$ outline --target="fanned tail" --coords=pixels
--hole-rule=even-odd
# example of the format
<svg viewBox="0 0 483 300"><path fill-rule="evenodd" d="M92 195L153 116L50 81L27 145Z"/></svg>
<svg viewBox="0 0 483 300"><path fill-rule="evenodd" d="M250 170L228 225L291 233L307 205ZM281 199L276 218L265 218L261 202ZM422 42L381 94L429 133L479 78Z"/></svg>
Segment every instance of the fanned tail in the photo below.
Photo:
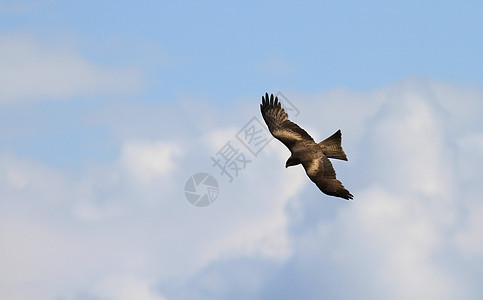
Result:
<svg viewBox="0 0 483 300"><path fill-rule="evenodd" d="M338 159L347 161L348 160L346 155L341 145L341 133L340 128L338 131L334 133L334 134L318 144L322 150L323 153L329 158Z"/></svg>

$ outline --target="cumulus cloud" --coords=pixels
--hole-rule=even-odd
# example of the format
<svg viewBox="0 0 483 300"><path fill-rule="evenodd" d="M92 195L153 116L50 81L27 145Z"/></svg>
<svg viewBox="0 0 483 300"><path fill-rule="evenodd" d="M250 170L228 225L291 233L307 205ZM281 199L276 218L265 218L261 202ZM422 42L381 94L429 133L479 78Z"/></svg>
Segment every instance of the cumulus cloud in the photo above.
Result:
<svg viewBox="0 0 483 300"><path fill-rule="evenodd" d="M73 96L91 95L97 93L115 93L132 91L140 87L142 80L140 71L134 68L108 67L99 65L90 61L74 51L65 47L49 45L26 35L2 35L0 39L0 98L2 102L23 101L36 101L44 99L60 99Z"/></svg>
<svg viewBox="0 0 483 300"><path fill-rule="evenodd" d="M477 204L478 185L468 186L466 191L460 190L466 180L474 181L483 161L479 155L477 138L463 138L473 131L481 132L481 122L472 110L481 111L480 105L471 108L482 93L444 86L438 83L409 80L393 86L365 94L337 91L321 95L304 95L297 98L310 100L300 103L299 108L304 116L299 123L323 124L322 129L338 124L343 130L344 147L349 156L349 166L338 163L339 175L356 196L355 201L347 205L322 203L314 205L306 197L314 201L330 201L334 199L322 199L316 190L294 195L286 206L289 216L289 243L294 247L278 272L274 274L270 263L265 264L266 277L260 279L258 287L252 289L250 297L276 297L281 295L306 298L335 297L378 299L421 298L434 299L477 296L480 291L474 280L474 272L453 266L458 261L464 265L479 255L479 224L477 216L482 215ZM244 293L247 286L241 287L228 280L223 280L218 284L226 288L211 292L210 296L232 297ZM234 260L217 268L226 275L239 269ZM456 147L458 143L472 149L473 156L465 156ZM190 283L196 292L201 294L203 284L199 278ZM208 275L218 274L215 268L207 268ZM324 138L319 130L314 134L319 141ZM451 108L456 98L459 104L454 112ZM341 108L345 114L333 114ZM465 124L473 124L465 131ZM307 184L305 191L314 186ZM327 214L324 209L329 209L332 214ZM450 91L449 95L440 90Z"/></svg>
<svg viewBox="0 0 483 300"><path fill-rule="evenodd" d="M88 168L78 177L11 153L0 153L0 192L3 200L0 204L0 271L0 297L5 298L103 298L126 299L135 296L147 299L210 298L318 298L416 299L475 298L482 292L477 279L483 274L476 268L481 260L481 206L479 202L482 160L481 138L482 134L480 92L436 83L410 80L368 93L355 93L341 90L322 94L289 96L302 112L296 121L306 128L314 128L314 137L320 141L340 127L343 133L343 145L350 162L335 162L339 177L356 197L350 202L324 196L308 179L301 167L285 169L284 163L290 152L275 139L257 156L248 156L252 160L231 183L209 159L228 141L243 149L234 136L258 111L258 105L244 113L225 111L224 124L206 123L203 118L193 118L189 125L197 128L196 133L182 128L182 138L152 132L152 123L166 127L158 117L166 108L142 104L138 111L149 111L120 144L118 157L112 162ZM189 176L198 171L210 172L221 186L218 198L210 207L196 208L183 198L184 185ZM110 110L110 117L99 117L122 139L126 129L117 123L125 111ZM344 108L345 114L334 114ZM141 138L134 139L137 130ZM21 291L17 286L29 286Z"/></svg>
<svg viewBox="0 0 483 300"><path fill-rule="evenodd" d="M124 277L119 275L108 278L96 286L94 295L91 296L102 298L124 300L136 299L157 300L162 300L167 299L157 294L155 287L155 283L151 283L144 281L139 278L130 276Z"/></svg>
<svg viewBox="0 0 483 300"><path fill-rule="evenodd" d="M162 180L164 176L168 175L175 166L172 156L180 154L180 150L178 146L159 142L133 142L128 142L123 145L121 151L121 161L128 171L132 176L133 180L138 180L144 183L148 183L154 180Z"/></svg>
<svg viewBox="0 0 483 300"><path fill-rule="evenodd" d="M189 163L181 164L182 146L173 141L127 141L122 147L118 159L108 166L91 170L80 180L68 179L48 167L26 161L11 155L2 159L11 163L2 165L1 174L10 179L2 188L2 195L16 194L16 198L2 203L2 239L3 285L15 286L27 280L36 280L42 277L42 285L30 285L30 291L19 294L21 298L82 297L109 297L123 299L137 293L161 300L163 294L157 287L162 281L174 278L182 282L217 260L224 261L241 257L261 257L271 260L283 260L291 253L286 229L288 221L283 209L289 196L295 194L303 180L292 177L267 182L267 201L260 203L258 190L254 186L249 193L240 196L240 188L221 181L222 189L220 199L205 212L189 204L182 196L184 182L191 173L179 171ZM241 185L254 185L258 179L253 173L239 179ZM253 168L256 175L272 161L280 162L276 156ZM191 153L193 160L209 159L209 149L204 153ZM49 198L35 196L44 192L45 186L52 190ZM11 297L17 290L6 290L2 296ZM37 176L38 171L53 174L47 177ZM19 167L20 173L12 175L12 171ZM205 148L214 149L216 141ZM146 164L147 158L158 163ZM277 188L283 179L284 187ZM36 182L27 190L30 182ZM36 207L45 207L36 212ZM7 211L12 217L6 218ZM199 137L192 140L201 141ZM29 276L21 276L25 272Z"/></svg>

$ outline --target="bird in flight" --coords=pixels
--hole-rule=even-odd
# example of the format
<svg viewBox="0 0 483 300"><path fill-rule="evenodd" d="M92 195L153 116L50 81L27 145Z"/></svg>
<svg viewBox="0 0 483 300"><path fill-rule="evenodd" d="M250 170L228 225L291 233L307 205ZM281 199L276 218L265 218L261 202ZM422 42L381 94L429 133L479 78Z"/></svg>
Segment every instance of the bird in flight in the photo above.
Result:
<svg viewBox="0 0 483 300"><path fill-rule="evenodd" d="M260 107L262 115L272 135L279 140L290 150L291 154L286 163L285 167L293 166L302 164L308 176L317 186L323 193L348 200L353 199L353 195L344 187L340 181L336 179L336 173L329 159L330 158L348 161L347 157L341 146L341 131L339 130L331 136L317 144L310 135L303 129L288 119L288 115L282 107L277 97L272 94L269 96L267 92L263 98Z"/></svg>

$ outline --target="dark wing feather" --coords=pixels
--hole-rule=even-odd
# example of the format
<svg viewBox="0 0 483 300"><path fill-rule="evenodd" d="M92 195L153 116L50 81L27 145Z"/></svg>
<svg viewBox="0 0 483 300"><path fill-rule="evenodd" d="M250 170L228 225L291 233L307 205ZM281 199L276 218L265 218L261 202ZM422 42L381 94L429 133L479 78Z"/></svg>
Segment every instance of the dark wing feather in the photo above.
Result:
<svg viewBox="0 0 483 300"><path fill-rule="evenodd" d="M289 149L298 142L305 142L307 141L315 143L311 136L303 129L296 124L288 120L288 115L282 107L276 96L275 99L272 93L269 99L268 93L266 93L264 98L262 95L262 103L260 107L262 115L272 135L286 145Z"/></svg>
<svg viewBox="0 0 483 300"><path fill-rule="evenodd" d="M315 158L307 162L302 163L306 172L308 176L317 186L322 192L328 195L339 197L349 200L353 199L353 195L346 189L340 181L336 179L336 173L329 159L325 155L321 154Z"/></svg>

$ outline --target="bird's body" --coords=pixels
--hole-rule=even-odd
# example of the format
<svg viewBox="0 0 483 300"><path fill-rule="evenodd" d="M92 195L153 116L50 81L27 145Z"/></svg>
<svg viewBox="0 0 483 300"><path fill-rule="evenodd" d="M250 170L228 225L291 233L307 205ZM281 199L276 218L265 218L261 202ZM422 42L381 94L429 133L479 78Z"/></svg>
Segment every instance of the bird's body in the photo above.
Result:
<svg viewBox="0 0 483 300"><path fill-rule="evenodd" d="M348 200L353 198L353 195L344 187L340 181L336 179L336 174L329 158L348 160L341 146L341 132L339 130L327 139L317 144L307 132L296 124L288 120L288 116L278 100L278 98L271 95L270 100L267 92L260 106L262 115L272 135L286 145L292 154L286 162L286 167L302 164L308 176L317 186L322 192L329 195L343 198Z"/></svg>

